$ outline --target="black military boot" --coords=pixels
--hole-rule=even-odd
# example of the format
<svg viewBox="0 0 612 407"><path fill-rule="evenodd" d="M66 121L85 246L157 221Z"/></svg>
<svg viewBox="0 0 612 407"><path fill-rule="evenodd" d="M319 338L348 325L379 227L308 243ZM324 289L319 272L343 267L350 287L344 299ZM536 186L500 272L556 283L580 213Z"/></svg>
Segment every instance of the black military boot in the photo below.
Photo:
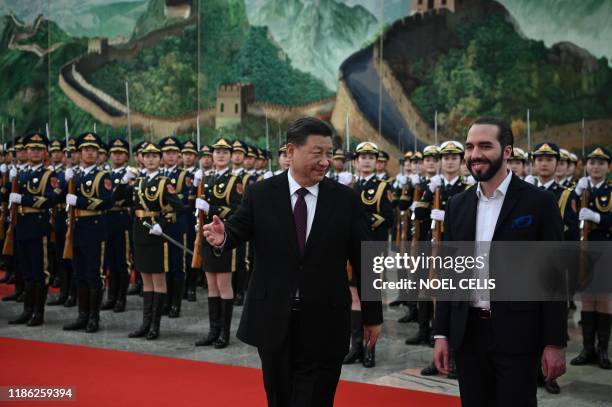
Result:
<svg viewBox="0 0 612 407"><path fill-rule="evenodd" d="M43 280L42 282L34 282L34 311L30 320L28 321L27 326L41 326L44 322L44 315L46 299L47 299L48 287Z"/></svg>
<svg viewBox="0 0 612 407"><path fill-rule="evenodd" d="M173 290L172 297L170 300L170 308L168 314L168 318L176 318L180 317L181 306L183 294L185 283L185 279L173 280Z"/></svg>
<svg viewBox="0 0 612 407"><path fill-rule="evenodd" d="M195 342L195 346L209 346L216 342L220 335L221 327L221 323L220 319L221 315L221 301L220 297L209 297L208 300L209 324L209 331L207 336Z"/></svg>
<svg viewBox="0 0 612 407"><path fill-rule="evenodd" d="M190 269L187 281L186 297L187 301L191 302L195 302L197 298L196 295L196 291L198 275L198 269Z"/></svg>
<svg viewBox="0 0 612 407"><path fill-rule="evenodd" d="M612 365L610 360L608 356L608 347L610 338L611 330L612 315L604 313L597 313L597 335L598 339L597 354L597 360L600 367L607 370L612 369Z"/></svg>
<svg viewBox="0 0 612 407"><path fill-rule="evenodd" d="M59 272L60 288L60 293L55 299L51 300L46 304L49 306L54 306L63 305L66 301L68 297L69 285L69 274L66 268L62 266Z"/></svg>
<svg viewBox="0 0 612 407"><path fill-rule="evenodd" d="M148 334L151 326L152 318L152 312L153 298L154 294L153 291L144 291L143 294L143 321L140 327L136 330L132 332L127 336L130 338L138 338L143 337Z"/></svg>
<svg viewBox="0 0 612 407"><path fill-rule="evenodd" d="M582 311L581 314L583 341L583 348L579 355L570 361L570 365L584 365L598 362L595 351L595 336L596 312L592 311Z"/></svg>
<svg viewBox="0 0 612 407"><path fill-rule="evenodd" d="M63 326L63 330L69 331L74 330L78 330L85 329L88 323L90 303L90 297L88 288L78 288L76 298L77 296L78 308L78 316L75 322Z"/></svg>
<svg viewBox="0 0 612 407"><path fill-rule="evenodd" d="M417 322L418 320L418 311L417 304L414 302L410 302L407 306L408 310L405 316L401 317L398 321L400 323L404 323Z"/></svg>
<svg viewBox="0 0 612 407"><path fill-rule="evenodd" d="M74 276L74 271L69 271L68 274L68 287L69 285L68 294L68 299L67 297L65 304L64 302L64 307L73 307L77 305L77 296L78 298L77 291L77 285Z"/></svg>
<svg viewBox="0 0 612 407"><path fill-rule="evenodd" d="M100 312L101 301L102 303L103 291L100 289L91 289L89 294L90 296L90 303L89 316L85 332L89 333L93 333L98 332L99 328Z"/></svg>
<svg viewBox="0 0 612 407"><path fill-rule="evenodd" d="M158 338L160 333L160 326L162 314L162 309L165 302L166 293L155 292L153 297L152 314L152 321L150 329L146 337L147 340L154 340Z"/></svg>
<svg viewBox="0 0 612 407"><path fill-rule="evenodd" d="M119 285L115 305L113 311L116 313L121 313L125 311L127 298L127 291L129 284L130 275L127 273L120 274L118 279Z"/></svg>
<svg viewBox="0 0 612 407"><path fill-rule="evenodd" d="M118 274L113 272L109 272L108 278L107 293L107 298L101 306L100 310L112 310L114 309L117 297L117 292L119 287L118 280Z"/></svg>
<svg viewBox="0 0 612 407"><path fill-rule="evenodd" d="M162 306L162 315L167 316L168 316L170 309L171 305L171 301L173 294L174 281L169 274L166 274L166 283L167 291L164 302Z"/></svg>
<svg viewBox="0 0 612 407"><path fill-rule="evenodd" d="M17 271L14 273L15 281L15 289L14 293L10 295L3 298L2 301L6 302L11 301L21 302L25 302L25 283L23 280L22 272Z"/></svg>
<svg viewBox="0 0 612 407"><path fill-rule="evenodd" d="M13 325L22 324L26 324L30 320L34 312L35 292L34 282L25 282L24 285L24 304L22 313L15 319L8 321L9 324Z"/></svg>
<svg viewBox="0 0 612 407"><path fill-rule="evenodd" d="M128 288L127 294L128 296L135 295L139 295L139 293L143 292L142 289L142 278L140 274L141 273L136 272L135 280L135 284L134 284Z"/></svg>
<svg viewBox="0 0 612 407"><path fill-rule="evenodd" d="M221 299L221 333L218 339L214 343L214 349L223 349L229 345L231 325L233 309L234 299Z"/></svg>
<svg viewBox="0 0 612 407"><path fill-rule="evenodd" d="M363 353L364 349L363 344L363 332L362 315L360 310L351 310L351 346L348 354L344 357L343 364L352 364L363 360Z"/></svg>
<svg viewBox="0 0 612 407"><path fill-rule="evenodd" d="M365 368L370 368L374 367L376 363L375 360L375 347L374 345L371 349L366 346L364 348L364 355L363 359L362 364Z"/></svg>

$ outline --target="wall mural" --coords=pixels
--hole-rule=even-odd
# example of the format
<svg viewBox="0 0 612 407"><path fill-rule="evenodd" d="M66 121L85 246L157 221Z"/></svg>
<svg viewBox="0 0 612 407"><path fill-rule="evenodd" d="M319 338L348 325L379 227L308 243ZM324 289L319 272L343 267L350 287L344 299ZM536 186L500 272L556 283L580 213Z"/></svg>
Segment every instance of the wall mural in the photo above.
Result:
<svg viewBox="0 0 612 407"><path fill-rule="evenodd" d="M302 115L314 115L331 120L340 137L375 140L392 153L454 137L463 138L467 124L479 115L500 115L512 120L518 144L526 147L526 113L529 108L532 143L545 138L575 150L580 147L583 121L588 143L612 144L612 41L611 2L603 0L575 1L565 0L193 0L0 0L0 119L3 141L29 131L48 128L51 138L63 137L67 126L71 135L95 128L104 139L126 133L128 124L126 87L129 91L130 119L134 140L151 139L174 133L185 139L193 137L199 117L204 143L223 133L263 146L278 147L287 122Z"/></svg>

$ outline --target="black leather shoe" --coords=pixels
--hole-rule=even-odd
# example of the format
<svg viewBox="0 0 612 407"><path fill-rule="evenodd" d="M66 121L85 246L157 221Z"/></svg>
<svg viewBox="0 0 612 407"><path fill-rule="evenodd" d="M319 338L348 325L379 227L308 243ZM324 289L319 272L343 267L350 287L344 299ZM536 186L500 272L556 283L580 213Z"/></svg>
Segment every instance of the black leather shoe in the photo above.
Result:
<svg viewBox="0 0 612 407"><path fill-rule="evenodd" d="M241 293L237 293L234 299L234 305L237 306L243 306L244 304L244 295Z"/></svg>
<svg viewBox="0 0 612 407"><path fill-rule="evenodd" d="M421 370L420 374L424 376L434 376L438 374L439 373L434 363L432 361L429 365Z"/></svg>
<svg viewBox="0 0 612 407"><path fill-rule="evenodd" d="M551 394L559 394L560 392L560 388L557 382L553 378L553 380L544 382L544 387L547 392Z"/></svg>
<svg viewBox="0 0 612 407"><path fill-rule="evenodd" d="M90 292L90 300L89 319L86 327L84 332L90 333L94 333L99 331L100 310L103 293L102 289L91 289Z"/></svg>
<svg viewBox="0 0 612 407"><path fill-rule="evenodd" d="M195 302L197 299L196 294L196 290L194 289L190 289L188 290L187 291L187 301L190 302Z"/></svg>
<svg viewBox="0 0 612 407"><path fill-rule="evenodd" d="M31 319L34 312L35 298L36 293L35 291L35 287L33 282L26 282L24 288L24 304L22 313L16 318L7 322L10 324L13 325L25 324Z"/></svg>
<svg viewBox="0 0 612 407"><path fill-rule="evenodd" d="M375 366L376 365L375 358L375 347L372 347L372 349L365 347L364 350L364 356L362 364L365 368L371 368Z"/></svg>
<svg viewBox="0 0 612 407"><path fill-rule="evenodd" d="M124 312L126 308L126 304L124 300L120 299L118 299L115 303L113 310L114 313L120 313Z"/></svg>

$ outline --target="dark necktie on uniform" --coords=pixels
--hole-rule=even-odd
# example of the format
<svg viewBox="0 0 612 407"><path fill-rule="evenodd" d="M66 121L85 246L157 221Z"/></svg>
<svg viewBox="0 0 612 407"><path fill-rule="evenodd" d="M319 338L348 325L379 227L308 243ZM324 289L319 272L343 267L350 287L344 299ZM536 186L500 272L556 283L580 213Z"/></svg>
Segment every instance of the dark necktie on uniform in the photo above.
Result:
<svg viewBox="0 0 612 407"><path fill-rule="evenodd" d="M293 212L294 221L298 246L300 254L301 256L304 252L304 249L306 240L307 224L307 207L306 202L304 197L310 192L305 188L301 188L296 191L297 197L297 201L294 207Z"/></svg>

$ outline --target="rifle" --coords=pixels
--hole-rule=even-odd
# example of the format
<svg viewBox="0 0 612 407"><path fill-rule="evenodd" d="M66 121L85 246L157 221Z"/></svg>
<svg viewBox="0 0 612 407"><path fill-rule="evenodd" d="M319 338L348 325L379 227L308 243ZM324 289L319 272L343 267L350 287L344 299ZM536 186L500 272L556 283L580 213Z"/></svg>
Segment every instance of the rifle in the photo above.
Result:
<svg viewBox="0 0 612 407"><path fill-rule="evenodd" d="M198 211L198 229L197 231L193 249L193 254L191 266L194 269L200 269L202 265L202 250L201 250L203 234L203 229L206 219L206 214L202 211ZM197 197L203 196L204 190L203 186L204 184L204 180L202 180L198 186L197 191Z"/></svg>
<svg viewBox="0 0 612 407"><path fill-rule="evenodd" d="M12 256L14 253L14 232L16 227L17 221L17 204L11 204L10 209L10 221L8 229L6 230L6 234L2 254ZM13 180L11 184L11 193L18 193L18 175Z"/></svg>

